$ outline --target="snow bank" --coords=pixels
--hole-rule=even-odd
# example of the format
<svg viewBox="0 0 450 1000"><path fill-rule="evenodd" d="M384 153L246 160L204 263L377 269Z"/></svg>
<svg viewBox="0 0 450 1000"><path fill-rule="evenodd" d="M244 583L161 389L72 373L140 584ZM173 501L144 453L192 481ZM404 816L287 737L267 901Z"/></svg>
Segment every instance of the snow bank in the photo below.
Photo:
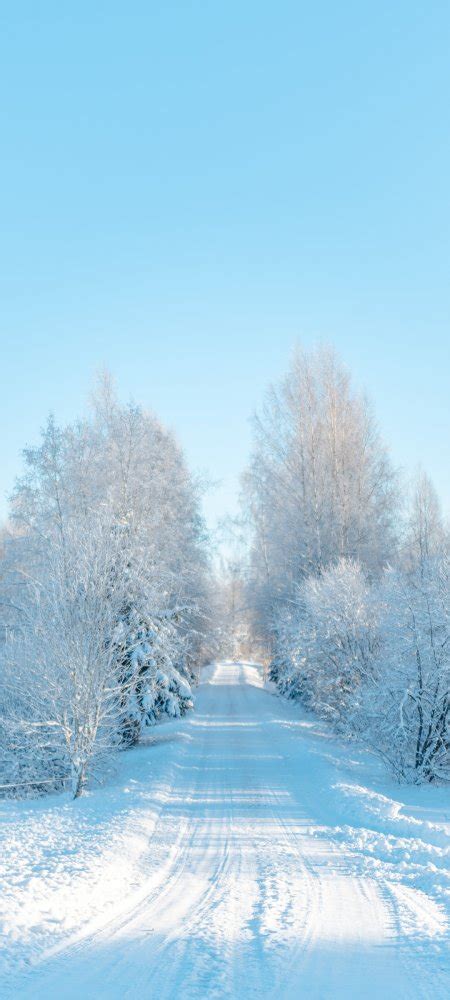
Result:
<svg viewBox="0 0 450 1000"><path fill-rule="evenodd" d="M37 801L0 802L0 883L3 887L0 900L0 935L4 943L0 958L0 975L27 965L75 935L84 934L107 917L113 917L116 907L123 906L123 898L137 893L150 861L153 867L156 860L150 846L152 834L173 782L172 776L176 761L189 737L174 721L159 726L147 744L120 755L117 771L110 783L74 801L65 794Z"/></svg>

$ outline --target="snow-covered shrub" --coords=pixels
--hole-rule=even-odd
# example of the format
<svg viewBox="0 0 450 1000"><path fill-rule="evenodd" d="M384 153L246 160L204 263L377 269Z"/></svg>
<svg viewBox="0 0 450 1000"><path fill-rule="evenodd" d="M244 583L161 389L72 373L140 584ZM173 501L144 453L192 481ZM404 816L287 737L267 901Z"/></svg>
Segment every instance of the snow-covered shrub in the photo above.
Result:
<svg viewBox="0 0 450 1000"><path fill-rule="evenodd" d="M340 727L347 729L350 709L361 683L373 668L373 661L380 643L376 602L361 566L351 560L341 560L318 576L309 577L297 588L295 605L291 604L289 612L284 612L278 624L278 652L271 668L271 674L283 694L300 698L308 706Z"/></svg>
<svg viewBox="0 0 450 1000"><path fill-rule="evenodd" d="M361 684L371 673L380 642L376 600L361 565L350 560L340 560L338 564L325 571L318 577L309 578L301 589L306 615L303 635L305 643L305 674L311 707L347 730L350 706L357 695Z"/></svg>
<svg viewBox="0 0 450 1000"><path fill-rule="evenodd" d="M371 749L380 754L400 779L416 783L450 779L450 571L448 555L443 551L440 555L420 559L409 572L387 569L381 582L370 585L358 564L342 561L319 576L307 579L298 590L297 603L279 617L277 633L278 648L270 672L281 693L300 699L310 708L329 720L340 730L360 737Z"/></svg>
<svg viewBox="0 0 450 1000"><path fill-rule="evenodd" d="M450 779L450 571L448 555L423 560L413 573L405 574L391 570L386 575L382 591L383 598L381 628L383 639L375 670L368 678L361 701L355 713L355 722L367 742L387 760L394 771L401 779L416 783Z"/></svg>

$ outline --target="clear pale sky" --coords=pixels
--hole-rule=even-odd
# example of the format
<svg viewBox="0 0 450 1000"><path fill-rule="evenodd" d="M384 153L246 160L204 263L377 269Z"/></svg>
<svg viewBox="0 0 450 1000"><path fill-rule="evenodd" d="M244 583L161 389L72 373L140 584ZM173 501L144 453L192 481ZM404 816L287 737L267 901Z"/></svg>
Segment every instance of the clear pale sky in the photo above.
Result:
<svg viewBox="0 0 450 1000"><path fill-rule="evenodd" d="M447 508L450 504L450 282L450 5L432 2L235 2L44 2L3 3L0 12L0 227L1 501L11 489L24 445L35 441L50 409L63 422L82 412L96 368L107 365L119 382L121 394L151 406L177 432L192 466L221 482L206 504L211 522L235 507L238 478L250 447L249 417L267 382L283 373L294 343L332 342L371 397L395 462L412 470L420 461L433 477Z"/></svg>

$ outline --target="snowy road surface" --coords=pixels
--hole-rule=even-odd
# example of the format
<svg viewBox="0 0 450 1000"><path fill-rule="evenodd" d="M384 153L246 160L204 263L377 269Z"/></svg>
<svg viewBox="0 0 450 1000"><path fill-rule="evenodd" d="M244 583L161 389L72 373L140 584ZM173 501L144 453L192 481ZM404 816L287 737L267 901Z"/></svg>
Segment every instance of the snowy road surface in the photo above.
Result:
<svg viewBox="0 0 450 1000"><path fill-rule="evenodd" d="M360 762L347 748L344 769L338 743L297 708L264 689L258 669L242 663L213 666L197 693L195 715L177 724L184 735L170 746L167 784L156 805L144 795L142 813L134 812L139 847L132 846L132 823L121 805L115 823L129 824L130 843L114 840L116 825L104 842L103 879L89 875L88 855L80 879L93 878L91 897L84 886L84 914L78 913L79 931L50 949L51 933L26 970L14 971L5 996L94 1000L102 998L328 998L450 997L450 966L448 960L448 876L450 843L448 827L423 818L431 800L427 792L413 816L405 817L394 800L360 785ZM61 856L52 876L52 859L44 875L48 899L38 903L39 872L34 877L34 914L23 940L30 941L38 921L58 919L58 873L65 860ZM79 904L76 870L64 895L66 909ZM147 839L143 836L145 809L153 811ZM145 759L151 788L152 748L145 749ZM118 882L108 905L108 878ZM27 880L21 913L31 891ZM64 816L79 805L66 802ZM92 821L81 811L83 829ZM121 862L129 872L120 883ZM15 929L20 938L20 914ZM67 928L76 932L76 920ZM104 908L97 902L102 891Z"/></svg>

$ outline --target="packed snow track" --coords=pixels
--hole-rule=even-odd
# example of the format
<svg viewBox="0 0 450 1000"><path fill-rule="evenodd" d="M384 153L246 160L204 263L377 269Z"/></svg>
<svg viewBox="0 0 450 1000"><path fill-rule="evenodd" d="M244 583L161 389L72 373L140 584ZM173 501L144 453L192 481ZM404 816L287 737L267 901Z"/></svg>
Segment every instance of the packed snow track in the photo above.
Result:
<svg viewBox="0 0 450 1000"><path fill-rule="evenodd" d="M169 788L153 828L139 887L118 900L114 908L73 940L49 951L13 981L13 996L73 1000L109 998L277 998L442 998L450 996L450 981L445 956L448 941L445 909L422 889L395 879L390 863L374 862L351 839L351 828L339 826L337 799L344 802L345 794L336 790L335 740L325 735L320 742L310 731L315 725L295 706L280 699L264 687L260 670L252 665L227 663L211 666L198 690L195 714L179 723L186 735L176 747ZM152 750L147 750L150 769Z"/></svg>

